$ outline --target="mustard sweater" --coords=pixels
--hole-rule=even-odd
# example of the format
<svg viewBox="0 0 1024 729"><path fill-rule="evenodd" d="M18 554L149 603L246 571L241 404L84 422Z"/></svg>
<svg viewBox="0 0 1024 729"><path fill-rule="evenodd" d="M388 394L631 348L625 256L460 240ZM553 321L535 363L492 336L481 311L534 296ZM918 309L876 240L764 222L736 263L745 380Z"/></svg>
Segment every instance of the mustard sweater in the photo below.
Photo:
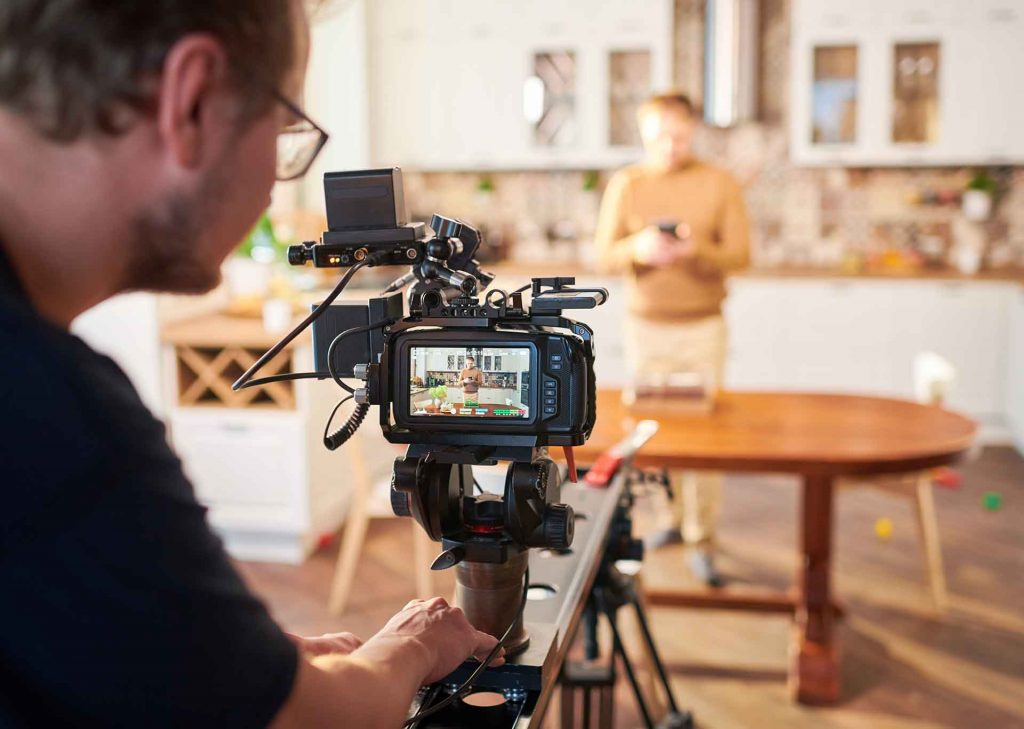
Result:
<svg viewBox="0 0 1024 729"><path fill-rule="evenodd" d="M641 165L630 166L615 173L608 185L602 201L596 237L598 268L604 272L628 274L631 312L646 319L689 320L720 313L725 294L724 278L727 273L747 266L749 262L749 224L741 187L728 172L695 160L680 169L663 170ZM634 260L635 235L647 227L664 221L689 224L696 247L696 257L661 268L639 265Z"/></svg>

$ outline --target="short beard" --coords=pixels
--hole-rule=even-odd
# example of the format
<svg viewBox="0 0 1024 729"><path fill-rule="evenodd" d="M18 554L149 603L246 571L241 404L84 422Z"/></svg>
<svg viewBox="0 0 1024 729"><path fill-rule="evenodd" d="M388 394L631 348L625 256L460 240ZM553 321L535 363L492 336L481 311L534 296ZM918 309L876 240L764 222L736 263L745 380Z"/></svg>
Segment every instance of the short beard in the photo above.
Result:
<svg viewBox="0 0 1024 729"><path fill-rule="evenodd" d="M205 293L215 288L221 281L220 261L209 260L202 255L199 244L205 221L209 219L209 213L219 202L213 191L217 186L206 181L193 197L176 191L158 206L144 212L135 220L133 240L125 266L122 290L139 290L172 293L195 294Z"/></svg>

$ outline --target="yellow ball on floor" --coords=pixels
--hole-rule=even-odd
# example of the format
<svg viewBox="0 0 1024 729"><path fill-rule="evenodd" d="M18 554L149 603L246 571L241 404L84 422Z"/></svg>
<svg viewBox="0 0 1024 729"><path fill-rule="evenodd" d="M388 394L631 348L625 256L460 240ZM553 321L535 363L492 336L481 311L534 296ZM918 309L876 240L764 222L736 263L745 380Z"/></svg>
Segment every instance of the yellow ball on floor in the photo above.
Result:
<svg viewBox="0 0 1024 729"><path fill-rule="evenodd" d="M884 517L877 519L874 526L875 534L880 539L887 540L892 537L893 529L893 523L891 519Z"/></svg>

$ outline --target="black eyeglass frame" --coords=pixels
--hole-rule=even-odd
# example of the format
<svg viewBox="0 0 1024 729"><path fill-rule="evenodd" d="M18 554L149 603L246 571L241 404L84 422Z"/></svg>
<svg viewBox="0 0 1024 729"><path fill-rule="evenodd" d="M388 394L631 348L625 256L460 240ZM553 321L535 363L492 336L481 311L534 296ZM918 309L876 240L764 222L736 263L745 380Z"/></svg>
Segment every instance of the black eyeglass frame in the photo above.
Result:
<svg viewBox="0 0 1024 729"><path fill-rule="evenodd" d="M321 127L307 115L303 109L289 99L282 93L276 89L272 89L272 96L299 120L308 124L320 135L316 145L301 169L297 172L286 177L275 176L276 180L282 182L292 181L301 178L308 172L330 137L329 133ZM278 134L288 133L287 129L282 129Z"/></svg>

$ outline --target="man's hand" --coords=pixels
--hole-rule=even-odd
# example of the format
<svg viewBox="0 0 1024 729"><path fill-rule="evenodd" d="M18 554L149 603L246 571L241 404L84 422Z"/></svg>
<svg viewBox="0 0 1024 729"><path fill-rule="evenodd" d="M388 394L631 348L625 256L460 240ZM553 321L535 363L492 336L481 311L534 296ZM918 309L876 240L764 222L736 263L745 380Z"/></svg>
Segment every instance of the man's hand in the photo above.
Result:
<svg viewBox="0 0 1024 729"><path fill-rule="evenodd" d="M424 659L425 673L424 683L430 683L445 677L471 655L482 662L497 643L497 639L472 627L459 607L451 607L441 596L427 600L412 600L385 625L383 629L370 639L363 648L355 652L357 656L364 651L371 652L380 644L396 641L411 643L419 647ZM497 666L505 662L501 651L491 665Z"/></svg>
<svg viewBox="0 0 1024 729"><path fill-rule="evenodd" d="M694 242L690 234L690 228L686 223L680 223L676 229L676 237L664 232L655 226L650 226L639 233L636 238L634 252L634 260L641 265L657 267L669 265L678 260L684 260L694 258L696 251Z"/></svg>
<svg viewBox="0 0 1024 729"><path fill-rule="evenodd" d="M301 637L287 632L287 636L308 656L336 655L348 655L362 646L363 642L360 638L348 632L326 634L318 637Z"/></svg>
<svg viewBox="0 0 1024 729"><path fill-rule="evenodd" d="M298 673L288 700L274 719L272 729L330 729L340 726L354 726L367 729L391 729L400 725L418 688L445 677L471 655L482 661L498 642L495 638L474 629L459 608L450 606L440 597L425 601L415 599L393 617L381 631L346 656L342 650L333 650L310 658L307 654L299 658ZM350 634L335 634L314 639L298 639L300 647L310 640L316 646L331 646L342 649L359 641ZM500 665L505 661L500 653L492 665Z"/></svg>

